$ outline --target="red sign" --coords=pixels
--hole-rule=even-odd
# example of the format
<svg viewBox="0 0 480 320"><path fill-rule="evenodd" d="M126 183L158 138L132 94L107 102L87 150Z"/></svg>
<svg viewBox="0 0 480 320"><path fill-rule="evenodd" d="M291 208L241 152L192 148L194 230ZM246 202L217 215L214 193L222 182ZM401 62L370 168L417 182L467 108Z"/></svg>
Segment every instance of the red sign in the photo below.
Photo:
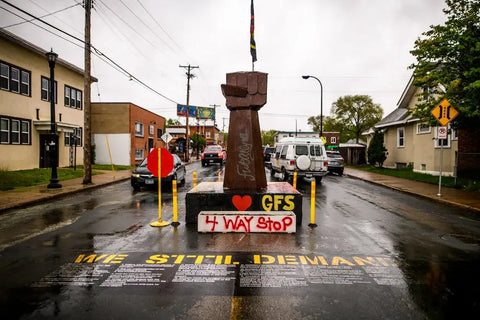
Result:
<svg viewBox="0 0 480 320"><path fill-rule="evenodd" d="M174 167L173 162L173 157L171 153L165 148L161 148L161 177L165 177L172 171ZM148 154L147 159L147 167L150 172L156 177L158 177L158 170L159 172L158 163L159 153L158 151L160 148L155 148Z"/></svg>

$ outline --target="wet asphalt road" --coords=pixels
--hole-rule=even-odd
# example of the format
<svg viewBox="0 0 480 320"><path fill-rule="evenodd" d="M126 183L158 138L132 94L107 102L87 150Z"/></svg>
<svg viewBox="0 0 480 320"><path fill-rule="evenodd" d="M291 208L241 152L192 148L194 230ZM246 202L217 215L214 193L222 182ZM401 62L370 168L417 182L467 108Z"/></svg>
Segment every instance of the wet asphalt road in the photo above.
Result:
<svg viewBox="0 0 480 320"><path fill-rule="evenodd" d="M156 190L133 192L128 181L0 216L0 305L3 319L332 319L446 319L477 316L480 310L480 219L470 212L414 197L348 177L328 176L317 186L315 203L317 228L308 228L310 209L310 185L300 182L297 189L303 193L303 222L295 234L248 234L244 233L210 234L196 233L196 227L184 224L185 192L192 188L191 172L198 171L198 182L222 180L223 171L215 165L203 169L198 162L187 166L188 176L186 185L178 189L179 227L153 228L148 224L158 218ZM161 196L164 201L162 219L172 221L172 194L167 191Z"/></svg>

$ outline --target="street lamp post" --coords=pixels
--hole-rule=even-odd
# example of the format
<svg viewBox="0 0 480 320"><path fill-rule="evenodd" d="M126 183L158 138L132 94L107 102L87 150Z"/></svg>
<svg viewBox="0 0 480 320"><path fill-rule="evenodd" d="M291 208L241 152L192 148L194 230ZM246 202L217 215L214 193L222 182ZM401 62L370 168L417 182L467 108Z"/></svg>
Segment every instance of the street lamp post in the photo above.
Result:
<svg viewBox="0 0 480 320"><path fill-rule="evenodd" d="M321 82L317 77L308 75L303 75L302 78L305 79L313 78L317 80L319 82L321 90L321 100L320 125L320 137L324 136L323 135L323 87Z"/></svg>
<svg viewBox="0 0 480 320"><path fill-rule="evenodd" d="M56 133L55 109L54 72L55 65L58 54L54 53L51 48L51 51L46 53L48 59L50 71L49 95L50 101L51 125L50 139L49 144L50 161L51 167L51 177L50 182L47 186L48 189L57 189L63 187L59 182L57 175L58 155L58 137Z"/></svg>

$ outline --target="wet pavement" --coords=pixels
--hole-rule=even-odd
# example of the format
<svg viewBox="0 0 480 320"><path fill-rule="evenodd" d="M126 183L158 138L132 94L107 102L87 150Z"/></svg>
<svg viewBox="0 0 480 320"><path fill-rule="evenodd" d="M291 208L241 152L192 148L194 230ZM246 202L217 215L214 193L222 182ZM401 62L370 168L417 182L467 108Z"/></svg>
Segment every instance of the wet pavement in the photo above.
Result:
<svg viewBox="0 0 480 320"><path fill-rule="evenodd" d="M151 228L149 223L157 218L157 196L154 190L134 192L126 181L60 198L52 202L10 211L0 215L0 303L3 318L12 319L88 318L137 319L312 319L447 319L478 314L480 307L480 278L477 271L480 264L480 220L475 209L448 205L349 177L327 176L316 188L315 208L317 228L308 227L310 211L310 185L300 182L297 188L303 195L304 221L295 234L197 233L195 226L185 225L185 193L192 188L191 177L179 191L178 202L180 227ZM187 166L188 175L197 170L199 181L221 181L223 172L217 165L204 168L196 163ZM172 221L172 195L167 192L162 195L164 220Z"/></svg>

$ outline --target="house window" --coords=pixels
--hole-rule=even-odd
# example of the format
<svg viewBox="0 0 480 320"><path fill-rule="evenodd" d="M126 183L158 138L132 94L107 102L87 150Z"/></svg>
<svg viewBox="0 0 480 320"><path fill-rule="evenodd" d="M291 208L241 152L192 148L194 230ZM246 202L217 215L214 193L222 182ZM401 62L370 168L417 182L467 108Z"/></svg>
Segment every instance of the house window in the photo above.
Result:
<svg viewBox="0 0 480 320"><path fill-rule="evenodd" d="M9 75L9 65L2 63L1 62L0 69L0 88L6 90L10 90L9 81L10 76Z"/></svg>
<svg viewBox="0 0 480 320"><path fill-rule="evenodd" d="M157 139L161 139L161 138L163 134L163 130L161 128L157 128Z"/></svg>
<svg viewBox="0 0 480 320"><path fill-rule="evenodd" d="M458 133L456 129L451 129L451 140L458 140Z"/></svg>
<svg viewBox="0 0 480 320"><path fill-rule="evenodd" d="M403 127L399 127L401 128L397 128L397 147L405 147L405 128Z"/></svg>
<svg viewBox="0 0 480 320"><path fill-rule="evenodd" d="M21 121L21 144L30 144L30 122L28 121Z"/></svg>
<svg viewBox="0 0 480 320"><path fill-rule="evenodd" d="M211 133L212 132L208 131L206 133L206 138L211 138Z"/></svg>
<svg viewBox="0 0 480 320"><path fill-rule="evenodd" d="M149 125L149 135L153 135L154 133L154 126L153 125Z"/></svg>
<svg viewBox="0 0 480 320"><path fill-rule="evenodd" d="M65 85L64 92L64 102L65 106L81 110L83 105L82 102L82 91L78 89L76 89L67 85Z"/></svg>
<svg viewBox="0 0 480 320"><path fill-rule="evenodd" d="M21 74L21 88L20 93L24 95L30 96L30 72L28 71L23 71L22 69Z"/></svg>
<svg viewBox="0 0 480 320"><path fill-rule="evenodd" d="M17 68L12 67L11 70L11 76L10 83L11 91L16 93L20 93L20 70Z"/></svg>
<svg viewBox="0 0 480 320"><path fill-rule="evenodd" d="M143 123L137 122L135 124L135 136L142 137L144 136L144 127Z"/></svg>
<svg viewBox="0 0 480 320"><path fill-rule="evenodd" d="M42 76L41 79L41 99L45 101L50 101L50 95L49 97L50 91L49 92L50 84L50 79ZM57 81L54 81L54 100L56 104L57 102Z"/></svg>
<svg viewBox="0 0 480 320"><path fill-rule="evenodd" d="M331 145L332 144L336 144L336 137L331 137L330 140Z"/></svg>
<svg viewBox="0 0 480 320"><path fill-rule="evenodd" d="M30 96L30 71L25 70L16 66L10 64L0 60L0 87L1 89L25 95Z"/></svg>
<svg viewBox="0 0 480 320"><path fill-rule="evenodd" d="M144 150L142 149L135 149L135 160L143 160L144 156L143 157L144 153Z"/></svg>
<svg viewBox="0 0 480 320"><path fill-rule="evenodd" d="M423 134L430 133L431 131L431 129L429 125L425 123L420 123L422 124L417 124L417 134Z"/></svg>
<svg viewBox="0 0 480 320"><path fill-rule="evenodd" d="M0 142L3 144L9 144L10 121L9 119L5 118L1 118L0 121Z"/></svg>
<svg viewBox="0 0 480 320"><path fill-rule="evenodd" d="M11 130L10 134L11 136L11 140L12 144L20 144L20 120L14 119L12 119L11 124Z"/></svg>
<svg viewBox="0 0 480 320"><path fill-rule="evenodd" d="M84 130L80 127L78 128L74 128L74 132L66 132L65 135L65 146L75 146L75 143L76 141L76 146L82 146L82 130Z"/></svg>

